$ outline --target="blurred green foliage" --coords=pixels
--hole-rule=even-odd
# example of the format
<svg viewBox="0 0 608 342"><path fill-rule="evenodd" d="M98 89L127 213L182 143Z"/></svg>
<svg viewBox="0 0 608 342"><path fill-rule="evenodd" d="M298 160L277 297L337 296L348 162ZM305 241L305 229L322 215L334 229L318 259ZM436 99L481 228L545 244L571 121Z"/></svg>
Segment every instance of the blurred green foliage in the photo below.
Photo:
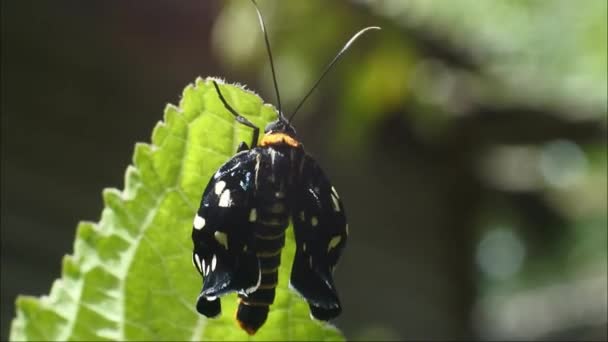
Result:
<svg viewBox="0 0 608 342"><path fill-rule="evenodd" d="M370 24L384 28L357 41L302 108L294 122L304 144L326 170L344 200L352 236L335 278L345 309L336 323L349 339L525 339L605 340L607 321L607 138L607 1L468 0L448 1L406 0L278 1L258 0L269 30L285 112L290 112L329 61L353 33ZM81 211L96 216L100 203L83 194L98 194L99 188L119 182L134 136L147 137L157 109L199 73L248 84L268 102L276 103L267 59L255 12L248 1L154 1L143 7L116 1L94 2L82 9L69 1L51 4L3 1L2 95L3 125L3 163L3 213L3 260L12 293L46 291L58 254L67 251L60 238L74 234L65 228ZM125 122L110 140L94 128L107 126L113 120ZM47 152L33 145L66 152L49 160ZM49 192L64 200L42 200L38 194ZM30 93L32 79L44 92L40 96ZM3 320L8 320L15 308L3 306ZM3 304L12 300L3 287ZM18 133L24 130L37 133L31 137ZM74 163L80 164L79 173L72 173Z"/></svg>

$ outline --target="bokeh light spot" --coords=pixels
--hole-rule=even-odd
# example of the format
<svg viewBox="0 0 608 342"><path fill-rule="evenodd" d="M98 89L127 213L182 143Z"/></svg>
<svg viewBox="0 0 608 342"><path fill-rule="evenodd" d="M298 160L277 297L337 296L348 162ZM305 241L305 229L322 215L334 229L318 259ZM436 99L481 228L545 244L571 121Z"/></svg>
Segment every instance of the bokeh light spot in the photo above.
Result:
<svg viewBox="0 0 608 342"><path fill-rule="evenodd" d="M542 149L539 161L539 168L545 182L552 186L559 188L565 188L578 184L583 178L587 169L587 159L584 153L578 145L570 141L560 139L546 144Z"/></svg>
<svg viewBox="0 0 608 342"><path fill-rule="evenodd" d="M519 271L523 262L525 255L525 248L519 237L510 229L499 227L488 231L482 238L477 247L476 260L481 271L486 275L497 280L501 280L514 275Z"/></svg>

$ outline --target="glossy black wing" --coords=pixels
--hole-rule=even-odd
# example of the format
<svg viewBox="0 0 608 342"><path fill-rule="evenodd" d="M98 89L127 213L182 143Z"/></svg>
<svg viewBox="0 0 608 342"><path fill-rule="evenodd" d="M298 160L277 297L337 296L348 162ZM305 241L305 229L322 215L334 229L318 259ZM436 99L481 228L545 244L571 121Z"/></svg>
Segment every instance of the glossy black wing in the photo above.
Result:
<svg viewBox="0 0 608 342"><path fill-rule="evenodd" d="M261 273L257 257L251 247L254 237L250 219L254 187L254 179L256 160L254 150L240 152L222 166L210 180L203 194L200 207L194 219L192 237L194 244L193 263L204 279L203 287L197 301L197 311L208 317L216 317L221 311L219 297L230 292L249 293L254 291L259 285Z"/></svg>
<svg viewBox="0 0 608 342"><path fill-rule="evenodd" d="M294 196L292 212L297 247L291 274L290 286L305 298L309 304L312 317L321 320L328 320L340 315L341 307L332 274L347 240L348 231L344 209L337 192L316 162L306 154L299 165L299 181Z"/></svg>

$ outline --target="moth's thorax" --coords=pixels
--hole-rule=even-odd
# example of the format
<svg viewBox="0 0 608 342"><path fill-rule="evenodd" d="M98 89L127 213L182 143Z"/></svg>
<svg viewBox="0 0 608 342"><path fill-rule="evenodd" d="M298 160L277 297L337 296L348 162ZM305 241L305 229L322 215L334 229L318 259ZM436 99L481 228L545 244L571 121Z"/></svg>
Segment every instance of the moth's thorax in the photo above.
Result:
<svg viewBox="0 0 608 342"><path fill-rule="evenodd" d="M295 182L299 180L298 173L298 168L304 155L303 149L300 144L294 146L288 143L275 143L261 146L256 149L258 154L256 164L255 177L256 197L263 202L288 202Z"/></svg>
<svg viewBox="0 0 608 342"><path fill-rule="evenodd" d="M293 147L297 147L301 145L300 142L291 136L285 133L279 132L276 133L272 132L271 133L265 134L262 138L261 143L260 141L260 146L265 147L275 145L287 145Z"/></svg>

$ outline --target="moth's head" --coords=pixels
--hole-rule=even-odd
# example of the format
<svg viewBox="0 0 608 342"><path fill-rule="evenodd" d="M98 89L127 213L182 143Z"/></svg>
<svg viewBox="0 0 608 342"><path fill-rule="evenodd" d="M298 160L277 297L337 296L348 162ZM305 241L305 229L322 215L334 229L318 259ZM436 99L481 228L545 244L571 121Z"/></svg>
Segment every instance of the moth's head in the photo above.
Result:
<svg viewBox="0 0 608 342"><path fill-rule="evenodd" d="M280 133L285 134L291 137L296 138L297 136L294 127L281 116L279 119L270 123L266 126L264 131L265 135Z"/></svg>

